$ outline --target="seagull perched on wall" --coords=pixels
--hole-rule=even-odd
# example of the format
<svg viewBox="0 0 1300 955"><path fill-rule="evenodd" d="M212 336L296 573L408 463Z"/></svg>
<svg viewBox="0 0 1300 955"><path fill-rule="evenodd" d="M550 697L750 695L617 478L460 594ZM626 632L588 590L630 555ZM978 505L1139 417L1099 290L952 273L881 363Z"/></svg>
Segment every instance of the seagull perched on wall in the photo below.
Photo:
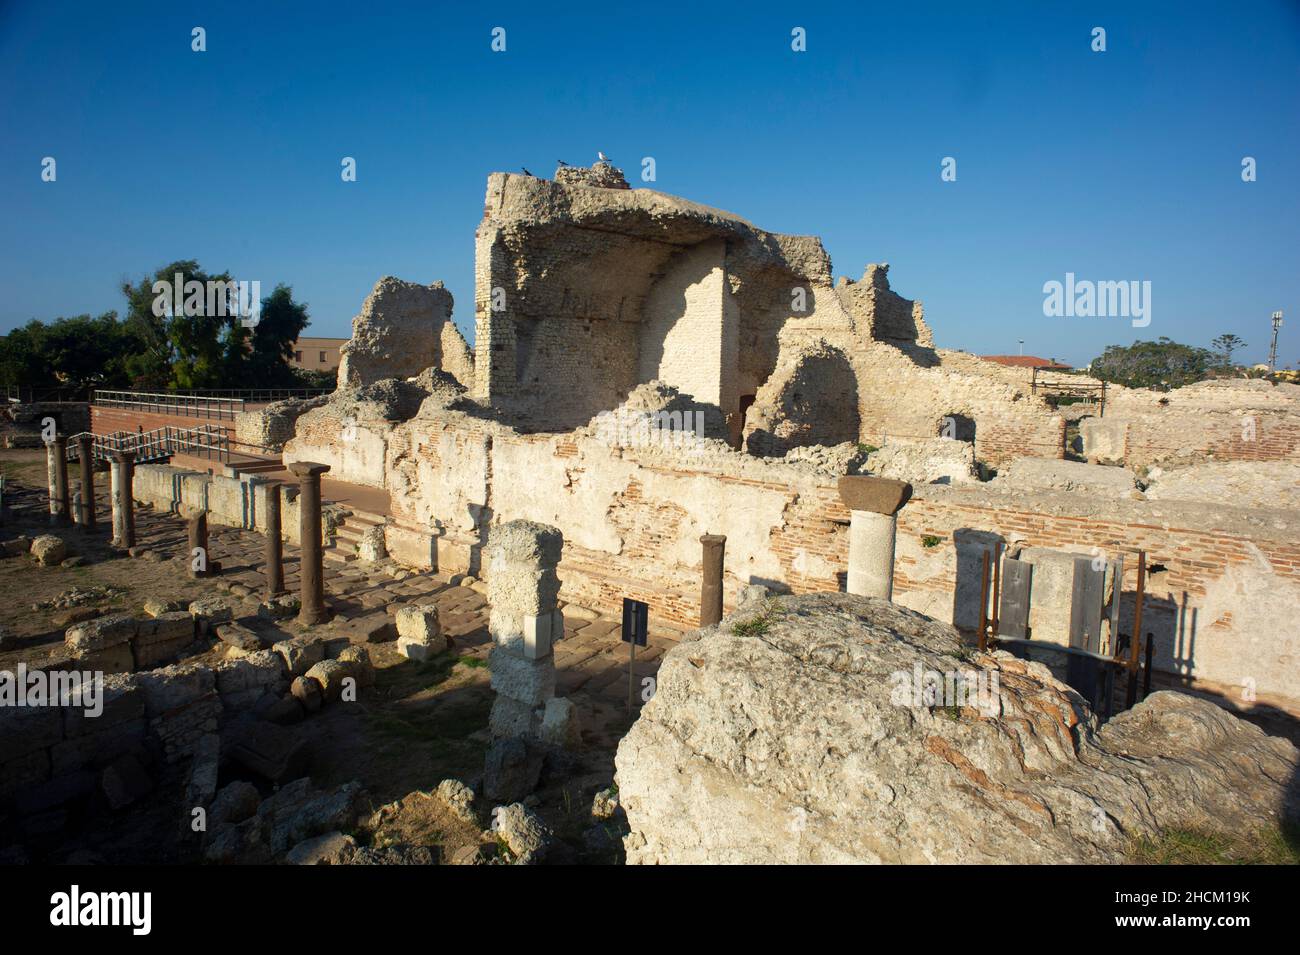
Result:
<svg viewBox="0 0 1300 955"><path fill-rule="evenodd" d="M525 167L520 166L521 170L523 174L534 179L536 177Z"/></svg>
<svg viewBox="0 0 1300 955"><path fill-rule="evenodd" d="M600 162L609 162L608 158L607 158L603 152L598 151L598 157Z"/></svg>

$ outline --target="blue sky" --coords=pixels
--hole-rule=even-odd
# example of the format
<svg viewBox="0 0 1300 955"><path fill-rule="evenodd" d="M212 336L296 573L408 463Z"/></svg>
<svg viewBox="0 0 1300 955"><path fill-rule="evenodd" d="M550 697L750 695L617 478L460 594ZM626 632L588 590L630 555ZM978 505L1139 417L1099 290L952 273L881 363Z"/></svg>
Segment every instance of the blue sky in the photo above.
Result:
<svg viewBox="0 0 1300 955"><path fill-rule="evenodd" d="M766 230L821 235L838 273L858 277L868 261L889 261L895 290L923 301L939 345L986 353L1026 352L1083 364L1108 344L1161 335L1199 345L1228 330L1249 342L1241 359L1265 359L1271 311L1285 309L1279 363L1300 364L1300 2L1252 0L1235 4L871 3L615 4L79 3L0 1L0 333L32 319L122 308L117 283L182 257L270 286L282 280L311 308L311 334L344 336L366 293L382 274L449 285L461 327L472 326L473 236L490 170L553 172L556 158L589 164L601 149L635 177L643 155L656 158L658 189L738 213ZM1136 330L1123 318L1045 318L1042 285L1069 272L1086 279L1151 281L1152 325ZM341 157L357 158L358 182L340 181ZM192 27L207 29L207 53L190 51ZM1256 157L1258 181L1241 181L1242 156ZM56 157L58 181L41 182L41 159ZM790 30L806 28L808 52L791 51ZM1092 27L1106 28L1107 52L1090 50ZM506 28L507 52L489 50L494 26ZM941 182L940 163L956 157L957 182Z"/></svg>

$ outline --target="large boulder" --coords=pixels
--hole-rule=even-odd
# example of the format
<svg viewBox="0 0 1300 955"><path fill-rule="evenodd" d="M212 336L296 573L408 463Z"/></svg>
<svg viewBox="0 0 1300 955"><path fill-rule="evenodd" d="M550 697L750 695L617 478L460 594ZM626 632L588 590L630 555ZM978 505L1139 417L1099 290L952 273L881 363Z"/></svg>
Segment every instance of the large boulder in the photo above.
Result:
<svg viewBox="0 0 1300 955"><path fill-rule="evenodd" d="M338 379L340 387L357 388L390 378L410 378L431 367L448 372L467 388L473 385L473 355L451 319L454 298L440 281L426 286L387 276L378 281L354 320L352 337L342 348Z"/></svg>
<svg viewBox="0 0 1300 955"><path fill-rule="evenodd" d="M1175 828L1242 833L1300 815L1290 784L1300 763L1295 747L1203 700L1171 692L1159 692L1100 728L1080 696L1041 666L1004 653L978 653L962 647L954 628L881 600L837 593L777 598L690 635L664 656L655 694L618 748L616 782L631 830L625 842L629 863L781 863L814 862L952 863L1097 863L1123 860L1130 839ZM964 701L933 689L959 672L980 692Z"/></svg>

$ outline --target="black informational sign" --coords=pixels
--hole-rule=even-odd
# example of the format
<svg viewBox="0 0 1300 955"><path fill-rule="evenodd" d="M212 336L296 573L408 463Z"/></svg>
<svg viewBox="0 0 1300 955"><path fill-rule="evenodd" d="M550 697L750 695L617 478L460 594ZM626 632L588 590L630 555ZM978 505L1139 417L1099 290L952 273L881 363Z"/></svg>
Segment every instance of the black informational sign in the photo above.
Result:
<svg viewBox="0 0 1300 955"><path fill-rule="evenodd" d="M647 645L648 615L648 605L644 602L629 598L624 598L621 637L622 641L632 643L643 647Z"/></svg>

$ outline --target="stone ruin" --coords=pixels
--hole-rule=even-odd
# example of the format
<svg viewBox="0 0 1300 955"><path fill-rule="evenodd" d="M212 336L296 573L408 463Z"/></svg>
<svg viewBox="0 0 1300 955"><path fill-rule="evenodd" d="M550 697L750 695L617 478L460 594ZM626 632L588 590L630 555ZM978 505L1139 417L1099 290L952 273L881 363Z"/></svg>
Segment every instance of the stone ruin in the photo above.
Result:
<svg viewBox="0 0 1300 955"><path fill-rule="evenodd" d="M646 601L657 624L693 632L665 656L657 690L617 752L619 796L606 809L627 819L629 861L1117 861L1130 838L1174 828L1293 820L1296 751L1203 701L1161 692L1101 727L1081 697L1040 664L997 652L972 654L961 639L977 627L981 561L997 549L1034 567L1034 637L1061 644L1069 628L1068 585L1077 555L1144 549L1151 558L1143 627L1155 633L1158 671L1229 689L1244 682L1282 703L1300 699L1300 635L1287 623L1300 607L1300 556L1296 550L1297 388L1209 383L1162 396L1112 388L1105 414L1083 414L1036 394L1026 373L938 347L921 305L891 289L887 264L868 264L860 280L836 279L818 238L767 232L732 214L629 185L614 166L561 167L553 181L494 172L476 237L475 344L471 352L454 323L447 289L382 277L357 315L333 396L271 408L238 427L283 450L285 460L388 495L389 511L365 538L365 557L487 582L492 701L482 782L517 856L532 859L545 839L523 802L547 767L583 741L574 704L557 694L554 644L565 632L560 599L615 613L625 596ZM366 672L365 660L252 648L241 664L197 676L169 661L190 633L190 614L169 621L103 620L69 643L127 672L146 664L156 670L124 679L203 701L176 729L179 751L199 755L212 718L274 696L310 713L337 698L341 679ZM169 511L200 495L213 520L262 529L268 492L259 482L141 466L138 495ZM207 849L214 861L256 861L269 839L279 852L348 855L353 847L314 844L337 825L275 830L276 805L239 811ZM1002 681L991 713L948 705L897 707L880 673L965 666ZM398 652L424 662L446 648L436 608L414 604L395 615ZM1133 565L1106 580L1124 629L1134 626ZM1196 493L1197 468L1213 468L1227 501ZM290 541L304 509L288 494L282 505ZM349 808L355 793L289 796ZM452 786L440 799L461 806L474 797ZM219 638L239 648L240 631L220 623ZM1239 489L1252 478L1267 490L1243 501ZM171 733L166 708L146 732ZM247 740L249 760L267 747Z"/></svg>
<svg viewBox="0 0 1300 955"><path fill-rule="evenodd" d="M797 592L844 589L850 534L835 482L846 473L909 481L917 493L898 519L895 601L973 629L981 556L1000 543L1010 555L1039 546L1070 554L1146 550L1152 566L1146 621L1157 637L1157 667L1188 677L1254 685L1300 698L1294 633L1262 641L1250 636L1261 592L1285 607L1300 607L1300 573L1294 559L1296 464L1300 457L1300 386L1208 382L1165 395L1110 387L1105 406L1061 404L1031 387L1031 373L938 347L922 306L892 289L888 265L868 264L860 280L834 279L829 257L818 238L765 232L739 216L651 190L625 188L620 173L600 162L594 168L562 167L555 180L493 172L476 238L475 342L472 363L450 320L450 296L441 289L382 279L357 318L349 368L362 377L298 418L285 457L328 463L333 478L387 491L392 506L384 541L390 556L413 567L482 573L491 529L516 518L551 525L565 534L565 593L609 609L624 596L644 597L661 620L685 628L698 622L699 537L718 532L729 538L723 586L728 607L752 583ZM1135 559L1126 564L1126 594L1135 586Z"/></svg>

